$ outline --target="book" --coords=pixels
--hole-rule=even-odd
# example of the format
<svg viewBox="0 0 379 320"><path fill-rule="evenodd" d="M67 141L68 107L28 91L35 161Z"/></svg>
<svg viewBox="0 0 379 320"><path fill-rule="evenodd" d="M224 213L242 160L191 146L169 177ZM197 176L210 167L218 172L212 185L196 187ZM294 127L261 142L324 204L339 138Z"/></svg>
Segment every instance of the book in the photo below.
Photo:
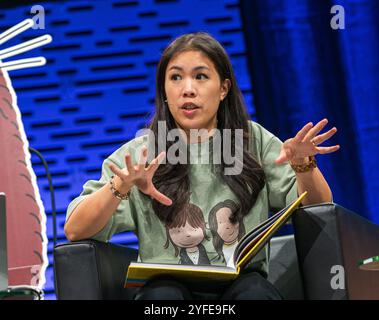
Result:
<svg viewBox="0 0 379 320"><path fill-rule="evenodd" d="M243 268L249 264L252 260L265 246L279 228L288 221L292 214L307 194L305 191L294 201L284 208L261 223L245 235L239 242L234 251L232 264L228 264L228 266L208 265L192 265L131 262L128 268L124 288L130 288L141 287L149 280L158 277L167 276L180 279L189 284L193 287L197 284L201 286L204 281L216 282L225 284L237 278Z"/></svg>

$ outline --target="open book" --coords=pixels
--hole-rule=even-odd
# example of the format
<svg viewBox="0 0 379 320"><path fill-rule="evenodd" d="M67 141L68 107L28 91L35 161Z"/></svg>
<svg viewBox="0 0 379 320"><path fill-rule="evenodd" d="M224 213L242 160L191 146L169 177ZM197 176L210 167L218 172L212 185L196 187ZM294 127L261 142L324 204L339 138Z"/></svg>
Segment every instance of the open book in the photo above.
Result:
<svg viewBox="0 0 379 320"><path fill-rule="evenodd" d="M191 265L169 264L135 262L131 262L128 269L125 285L126 288L143 286L145 282L154 277L163 276L169 276L179 278L192 284L196 283L200 283L204 280L210 280L218 282L228 282L236 278L240 272L257 254L264 247L279 228L289 219L291 215L300 204L308 192L303 192L297 199L246 234L239 242L233 254L233 264L230 266L204 265Z"/></svg>

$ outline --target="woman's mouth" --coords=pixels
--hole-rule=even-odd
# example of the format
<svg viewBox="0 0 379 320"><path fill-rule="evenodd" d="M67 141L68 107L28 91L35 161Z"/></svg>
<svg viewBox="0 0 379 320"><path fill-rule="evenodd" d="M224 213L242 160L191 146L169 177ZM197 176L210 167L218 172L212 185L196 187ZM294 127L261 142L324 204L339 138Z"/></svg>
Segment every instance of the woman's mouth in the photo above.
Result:
<svg viewBox="0 0 379 320"><path fill-rule="evenodd" d="M192 103L187 103L183 104L181 108L180 108L185 116L191 117L192 116L200 109L200 107Z"/></svg>

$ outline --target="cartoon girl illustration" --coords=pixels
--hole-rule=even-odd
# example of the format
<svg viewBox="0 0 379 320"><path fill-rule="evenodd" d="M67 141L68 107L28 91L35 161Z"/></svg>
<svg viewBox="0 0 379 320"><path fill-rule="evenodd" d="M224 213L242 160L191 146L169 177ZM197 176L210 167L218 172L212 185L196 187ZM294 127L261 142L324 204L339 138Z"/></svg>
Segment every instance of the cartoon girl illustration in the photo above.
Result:
<svg viewBox="0 0 379 320"><path fill-rule="evenodd" d="M220 258L229 265L233 256L234 251L239 241L245 234L245 227L243 223L242 217L234 224L230 221L231 215L239 209L238 205L233 201L228 199L215 205L211 210L208 217L208 222L213 238L213 244L219 258Z"/></svg>
<svg viewBox="0 0 379 320"><path fill-rule="evenodd" d="M210 262L205 249L201 243L204 239L209 240L209 238L206 234L206 225L202 211L198 206L189 203L184 208L174 219L171 223L166 224L166 228L167 240L164 246L166 250L169 246L170 241L175 249L175 256L180 255L180 259L179 264L190 264L199 265L210 264Z"/></svg>

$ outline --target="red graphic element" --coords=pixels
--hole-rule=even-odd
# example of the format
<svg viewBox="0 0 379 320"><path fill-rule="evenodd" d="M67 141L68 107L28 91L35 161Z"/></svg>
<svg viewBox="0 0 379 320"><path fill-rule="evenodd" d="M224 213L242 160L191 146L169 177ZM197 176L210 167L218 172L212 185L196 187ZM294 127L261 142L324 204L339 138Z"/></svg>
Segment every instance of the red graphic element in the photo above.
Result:
<svg viewBox="0 0 379 320"><path fill-rule="evenodd" d="M46 252L45 219L45 213L40 199L35 176L30 163L30 154L28 150L28 144L21 119L20 112L17 105L16 96L7 72L0 68L0 169L0 192L6 193L7 231L8 255L9 286L22 285L29 285L41 287L45 282L44 273L47 262Z"/></svg>

